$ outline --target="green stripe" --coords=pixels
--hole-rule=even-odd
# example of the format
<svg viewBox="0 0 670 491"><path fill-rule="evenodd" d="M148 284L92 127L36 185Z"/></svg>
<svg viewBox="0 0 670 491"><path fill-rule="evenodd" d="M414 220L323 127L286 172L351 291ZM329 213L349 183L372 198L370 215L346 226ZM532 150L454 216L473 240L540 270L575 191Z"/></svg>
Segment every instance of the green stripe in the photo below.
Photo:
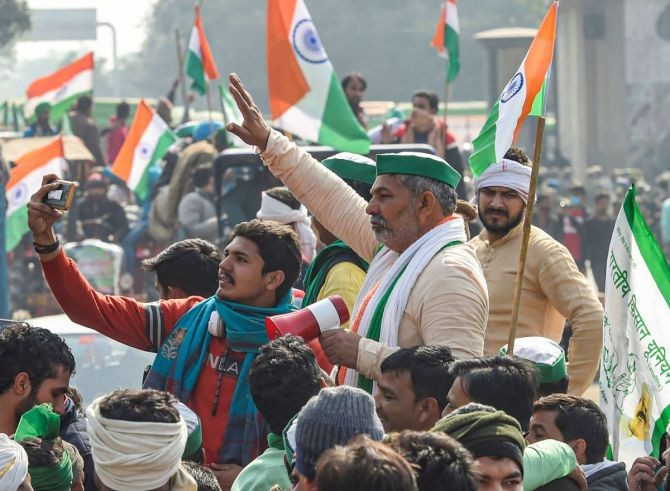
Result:
<svg viewBox="0 0 670 491"><path fill-rule="evenodd" d="M206 92L206 82L203 64L201 60L197 55L190 51L189 51L186 68L186 75L193 79L191 89L197 91L200 95L204 95Z"/></svg>
<svg viewBox="0 0 670 491"><path fill-rule="evenodd" d="M533 103L529 116L535 116L540 117L544 116L545 112L545 102L547 87L547 81L545 80Z"/></svg>
<svg viewBox="0 0 670 491"><path fill-rule="evenodd" d="M670 405L664 409L655 423L651 437L652 449L651 455L657 458L660 458L660 450L661 444L666 434L666 429L670 421Z"/></svg>
<svg viewBox="0 0 670 491"><path fill-rule="evenodd" d="M323 115L318 140L319 144L331 146L339 151L346 151L365 155L369 153L370 142L366 132L358 122L345 96L342 88L334 72L331 78L329 90Z"/></svg>
<svg viewBox="0 0 670 491"><path fill-rule="evenodd" d="M144 202L150 195L151 190L149 180L149 174L151 169L165 154L170 146L176 141L176 137L169 129L162 134L157 143L152 157L134 191L140 200Z"/></svg>
<svg viewBox="0 0 670 491"><path fill-rule="evenodd" d="M61 121L62 117L70 111L78 98L84 95L92 96L93 92L91 91L85 91L73 95L51 106L49 119L52 123ZM24 114L24 117L29 124L36 120L36 115L34 114L28 116Z"/></svg>
<svg viewBox="0 0 670 491"><path fill-rule="evenodd" d="M637 245L649 271L653 278L659 290L666 301L666 303L670 308L670 266L661 248L636 204L636 190L634 184L629 190L626 195L623 208Z"/></svg>
<svg viewBox="0 0 670 491"><path fill-rule="evenodd" d="M6 251L9 252L15 248L20 242L24 235L29 232L28 223L28 213L27 204L21 207L16 209L11 215L7 216L6 223Z"/></svg>
<svg viewBox="0 0 670 491"><path fill-rule="evenodd" d="M445 48L448 54L449 59L447 65L447 83L451 83L455 79L459 72L460 68L460 63L459 44L460 46L459 34L451 26L447 25L445 29Z"/></svg>
<svg viewBox="0 0 670 491"><path fill-rule="evenodd" d="M488 118L479 135L472 142L473 148L473 152L469 159L469 163L474 177L478 177L485 172L486 169L497 161L495 145L495 140L497 128L497 124L499 117L499 102L496 102Z"/></svg>

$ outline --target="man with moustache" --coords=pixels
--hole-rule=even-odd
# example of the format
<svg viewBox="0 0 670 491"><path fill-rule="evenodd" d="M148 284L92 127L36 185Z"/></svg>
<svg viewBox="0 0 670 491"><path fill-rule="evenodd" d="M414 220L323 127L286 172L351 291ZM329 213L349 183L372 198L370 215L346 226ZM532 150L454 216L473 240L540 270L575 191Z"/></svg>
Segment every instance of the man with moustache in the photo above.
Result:
<svg viewBox="0 0 670 491"><path fill-rule="evenodd" d="M189 406L201 419L206 464L212 468L223 488L228 489L239 472L264 449L267 428L252 402L247 375L260 346L268 342L264 324L265 317L292 312L292 286L299 273L301 256L298 238L291 228L274 222L249 221L238 224L234 229L232 241L225 248L219 268L219 287L215 295L207 299L197 296L165 300L152 304L145 304L131 298L103 295L95 291L60 247L52 226L62 214L42 202L42 198L58 184L43 185L33 196L29 205L28 222L47 282L63 310L74 322L91 328L124 344L158 354L145 382L145 387L167 391ZM45 183L58 176L50 175L43 178Z"/></svg>
<svg viewBox="0 0 670 491"><path fill-rule="evenodd" d="M532 225L523 279L517 337L540 336L560 342L566 318L573 328L568 353L569 394L580 395L590 386L597 371L602 344L603 309L595 293L589 286L567 249L539 228ZM493 355L507 343L513 306L513 288L518 266L524 217L530 183L531 168L529 159L520 149L511 148L501 162L492 165L480 176L472 181L476 196L479 217L485 229L469 243L475 247L487 281L490 300L490 308L485 340L484 354Z"/></svg>
<svg viewBox="0 0 670 491"><path fill-rule="evenodd" d="M242 125L230 123L227 128L247 143L256 146L264 163L311 212L322 225L348 245L370 265L351 317L350 330L336 329L324 332L319 340L331 364L340 365L337 381L372 391L376 380L381 379L381 362L400 347L423 345L447 345L456 359L481 356L488 309L486 285L474 251L466 241L463 219L456 213L456 189L461 177L444 159L433 155L410 152L377 156L377 176L372 189L372 199L368 203L336 175L278 132L270 129L252 98L236 75L231 75L231 91L244 118Z"/></svg>

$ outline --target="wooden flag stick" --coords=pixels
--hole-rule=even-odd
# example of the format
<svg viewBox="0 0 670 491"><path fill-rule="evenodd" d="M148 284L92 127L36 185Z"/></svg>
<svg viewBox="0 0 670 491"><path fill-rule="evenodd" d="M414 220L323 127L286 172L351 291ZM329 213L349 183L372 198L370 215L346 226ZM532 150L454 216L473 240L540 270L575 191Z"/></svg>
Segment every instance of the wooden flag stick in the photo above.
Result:
<svg viewBox="0 0 670 491"><path fill-rule="evenodd" d="M444 149L444 155L439 156L446 159L447 151L447 134L446 136L447 130L447 120L449 93L449 82L445 80L444 97L444 110L443 114L444 130L440 136Z"/></svg>
<svg viewBox="0 0 670 491"><path fill-rule="evenodd" d="M188 118L190 102L188 98L186 84L184 66L184 54L182 50L180 36L180 32L178 28L175 28L175 33L177 53L178 67L178 75L181 91L182 100L184 107L184 113L182 117L182 123L187 122Z"/></svg>
<svg viewBox="0 0 670 491"><path fill-rule="evenodd" d="M531 178L525 214L521 247L518 264L517 273L514 286L513 307L507 350L508 355L512 355L514 351L514 343L516 337L524 272L531 229L532 221L541 156L545 123L545 117L538 117L533 161L532 168Z"/></svg>

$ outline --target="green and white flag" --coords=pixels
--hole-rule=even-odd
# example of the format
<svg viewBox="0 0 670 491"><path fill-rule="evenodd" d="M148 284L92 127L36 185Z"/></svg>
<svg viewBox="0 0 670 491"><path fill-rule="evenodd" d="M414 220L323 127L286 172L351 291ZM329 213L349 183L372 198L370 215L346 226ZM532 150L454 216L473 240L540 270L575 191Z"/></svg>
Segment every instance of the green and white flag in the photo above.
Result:
<svg viewBox="0 0 670 491"><path fill-rule="evenodd" d="M670 320L670 266L635 202L635 187L630 188L616 222L609 250L605 292L604 345L601 362L600 383L601 406L607 418L613 460L625 462L629 470L635 458L652 454L659 458L659 448L670 419Z"/></svg>
<svg viewBox="0 0 670 491"><path fill-rule="evenodd" d="M445 0L441 10L441 14L431 44L437 51L439 56L447 59L447 84L454 81L460 69L460 31L458 13L456 0Z"/></svg>
<svg viewBox="0 0 670 491"><path fill-rule="evenodd" d="M240 124L243 122L243 117L236 104L232 96L224 84L219 84L219 96L225 124L231 123L232 122ZM226 132L226 137L229 145L235 147L250 147L238 137L230 132Z"/></svg>
<svg viewBox="0 0 670 491"><path fill-rule="evenodd" d="M207 40L201 18L200 7L195 6L196 16L188 44L188 55L186 61L186 73L192 80L191 88L196 91L201 95L205 94L207 90L207 81L219 78L219 74Z"/></svg>

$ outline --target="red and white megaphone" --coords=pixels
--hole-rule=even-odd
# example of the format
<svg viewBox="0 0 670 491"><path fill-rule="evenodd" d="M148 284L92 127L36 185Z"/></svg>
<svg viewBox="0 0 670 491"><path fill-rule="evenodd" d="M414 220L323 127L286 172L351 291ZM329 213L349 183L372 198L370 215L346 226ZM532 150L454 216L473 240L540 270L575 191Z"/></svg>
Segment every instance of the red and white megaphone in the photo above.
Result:
<svg viewBox="0 0 670 491"><path fill-rule="evenodd" d="M265 318L265 326L269 339L273 340L287 334L291 334L302 337L306 343L310 342L320 336L326 330L337 328L349 321L350 315L347 307L341 296L334 295L294 312Z"/></svg>

